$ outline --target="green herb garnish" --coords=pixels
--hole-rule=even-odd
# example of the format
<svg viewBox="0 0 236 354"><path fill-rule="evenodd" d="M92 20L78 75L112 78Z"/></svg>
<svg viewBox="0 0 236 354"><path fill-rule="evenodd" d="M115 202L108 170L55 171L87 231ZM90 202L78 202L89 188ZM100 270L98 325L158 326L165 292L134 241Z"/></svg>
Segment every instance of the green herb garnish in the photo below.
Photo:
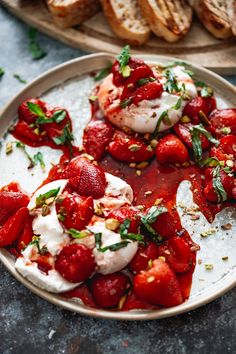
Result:
<svg viewBox="0 0 236 354"><path fill-rule="evenodd" d="M32 241L26 246L33 245L35 245L37 247L38 251L39 254L44 255L48 253L48 250L45 244L43 247L40 247L39 243L40 239L40 236L36 236L36 235L32 237Z"/></svg>
<svg viewBox="0 0 236 354"><path fill-rule="evenodd" d="M43 194L41 194L37 197L36 198L36 208L42 207L42 206L47 203L45 202L50 198L54 198L55 201L55 199L58 194L60 190L60 187L58 187L58 188L50 190L47 192Z"/></svg>
<svg viewBox="0 0 236 354"><path fill-rule="evenodd" d="M67 230L68 234L70 234L73 238L78 239L82 239L90 235L90 233L89 232L85 230L81 231L79 231L73 228L71 228Z"/></svg>
<svg viewBox="0 0 236 354"><path fill-rule="evenodd" d="M46 56L47 54L40 46L37 42L36 39L37 35L37 31L35 28L31 28L28 33L29 39L29 50L34 60L38 60Z"/></svg>
<svg viewBox="0 0 236 354"><path fill-rule="evenodd" d="M30 163L28 167L28 169L30 169L34 167L39 163L43 171L44 169L45 171L45 164L43 158L43 154L41 152L37 152L33 157L27 152L25 144L19 141L17 142L15 142L17 148L23 149L22 150L28 159Z"/></svg>
<svg viewBox="0 0 236 354"><path fill-rule="evenodd" d="M158 216L168 211L167 210L165 207L162 207L152 206L146 215L143 215L141 218L141 222L145 228L151 235L160 237L151 225L151 224L155 222Z"/></svg>
<svg viewBox="0 0 236 354"><path fill-rule="evenodd" d="M128 219L126 219L120 226L120 227L119 231L122 239L127 239L135 241L143 241L144 236L140 234L130 233L128 232L129 226L130 228L131 221Z"/></svg>
<svg viewBox="0 0 236 354"><path fill-rule="evenodd" d="M120 71L123 77L129 77L131 72L131 70L129 66L128 67L129 60L131 56L130 55L130 46L128 45L126 45L122 50L117 59L119 63L120 67Z"/></svg>
<svg viewBox="0 0 236 354"><path fill-rule="evenodd" d="M100 70L94 77L95 82L96 81L99 81L106 77L111 71L112 65L112 63L108 63L108 65Z"/></svg>
<svg viewBox="0 0 236 354"><path fill-rule="evenodd" d="M124 109L125 108L132 102L132 97L125 99L124 100L120 102L120 107Z"/></svg>
<svg viewBox="0 0 236 354"><path fill-rule="evenodd" d="M40 152L36 153L33 157L33 160L36 166L39 162L41 169L42 167L43 172L44 171L46 166L45 165L44 159L43 158L43 154Z"/></svg>
<svg viewBox="0 0 236 354"><path fill-rule="evenodd" d="M160 126L162 122L163 121L166 125L170 125L172 124L170 119L168 115L168 111L170 110L166 109L168 110L163 111L159 118L158 119L156 127L154 132L153 135L156 136L159 131ZM179 98L175 105L170 108L171 109L178 110L181 106L182 102L182 98L180 96Z"/></svg>
<svg viewBox="0 0 236 354"><path fill-rule="evenodd" d="M202 146L200 136L200 134L202 134L212 143L216 145L219 145L219 141L212 136L211 133L206 130L202 124L200 124L198 125L192 126L190 129L191 139L192 137L192 143L194 155L196 162L200 163L200 162L202 159Z"/></svg>
<svg viewBox="0 0 236 354"><path fill-rule="evenodd" d="M209 97L213 95L213 89L211 87L207 86L207 84L205 82L201 81L195 81L195 84L196 86L201 88L200 93L201 97Z"/></svg>
<svg viewBox="0 0 236 354"><path fill-rule="evenodd" d="M130 242L128 241L122 241L117 243L101 248L98 249L98 250L103 253L107 251L108 250L112 251L113 252L117 251L118 250L127 246Z"/></svg>
<svg viewBox="0 0 236 354"><path fill-rule="evenodd" d="M64 110L59 110L55 112L51 118L46 118L46 117L45 113L44 116L38 116L40 117L36 119L35 123L38 124L42 124L55 123L59 124L60 123L65 119L66 115L66 111Z"/></svg>
<svg viewBox="0 0 236 354"><path fill-rule="evenodd" d="M94 233L95 241L95 245L98 250L100 250L102 242L102 233L100 232L98 233Z"/></svg>
<svg viewBox="0 0 236 354"><path fill-rule="evenodd" d="M45 118L45 114L42 109L39 105L32 102L27 102L27 107L29 108L30 112L34 114L39 117L44 118Z"/></svg>
<svg viewBox="0 0 236 354"><path fill-rule="evenodd" d="M219 165L215 167L212 173L213 174L213 178L212 183L215 191L217 195L218 202L222 202L227 200L227 193L224 188L221 181L220 170L221 170Z"/></svg>
<svg viewBox="0 0 236 354"><path fill-rule="evenodd" d="M2 78L5 73L5 70L4 69L0 67L0 80Z"/></svg>
<svg viewBox="0 0 236 354"><path fill-rule="evenodd" d="M68 123L64 128L62 134L63 135L58 136L53 138L54 143L57 145L67 145L71 146L71 143L74 139L74 137L70 129L70 127Z"/></svg>
<svg viewBox="0 0 236 354"><path fill-rule="evenodd" d="M17 79L20 83L25 84L28 82L22 78L19 74L14 74L13 77Z"/></svg>

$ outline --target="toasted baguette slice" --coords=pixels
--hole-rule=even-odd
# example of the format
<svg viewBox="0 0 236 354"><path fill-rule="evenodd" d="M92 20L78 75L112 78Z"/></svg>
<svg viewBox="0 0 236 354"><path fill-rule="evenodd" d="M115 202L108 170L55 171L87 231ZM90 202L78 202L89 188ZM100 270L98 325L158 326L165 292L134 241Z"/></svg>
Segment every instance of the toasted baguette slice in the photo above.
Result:
<svg viewBox="0 0 236 354"><path fill-rule="evenodd" d="M176 1L168 0L138 0L141 10L152 30L157 36L163 38L169 42L174 42L178 40L184 36L188 31L191 25L192 19L192 10L185 0L174 0Z"/></svg>
<svg viewBox="0 0 236 354"><path fill-rule="evenodd" d="M54 22L60 27L65 28L74 26L80 24L95 14L100 8L100 2L96 0L47 0L48 7L53 17Z"/></svg>
<svg viewBox="0 0 236 354"><path fill-rule="evenodd" d="M108 20L112 29L117 35L119 37L125 40L129 43L135 45L140 45L144 44L148 40L150 33L150 29L146 21L143 17L140 11L137 0L101 0L102 5L104 13Z"/></svg>
<svg viewBox="0 0 236 354"><path fill-rule="evenodd" d="M194 8L200 20L209 32L211 32L215 37L220 39L224 39L228 38L232 36L232 32L231 25L228 14L227 9L227 0L195 0L194 4Z"/></svg>
<svg viewBox="0 0 236 354"><path fill-rule="evenodd" d="M234 0L228 0L227 3L227 11L229 18L229 20L231 24L231 28L234 35L236 36L236 1Z"/></svg>

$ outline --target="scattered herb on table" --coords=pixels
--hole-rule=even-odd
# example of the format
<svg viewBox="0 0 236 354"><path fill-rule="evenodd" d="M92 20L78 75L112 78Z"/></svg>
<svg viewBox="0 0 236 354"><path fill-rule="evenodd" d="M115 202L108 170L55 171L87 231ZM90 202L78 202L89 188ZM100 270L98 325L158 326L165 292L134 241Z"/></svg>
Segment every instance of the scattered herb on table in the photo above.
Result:
<svg viewBox="0 0 236 354"><path fill-rule="evenodd" d="M31 54L33 59L36 60L37 60L41 59L47 55L47 52L42 49L38 43L36 37L37 39L37 35L38 31L34 28L30 28L28 32L29 40L29 50Z"/></svg>
<svg viewBox="0 0 236 354"><path fill-rule="evenodd" d="M22 78L19 74L14 74L13 77L17 79L19 82L23 84L27 84L27 81Z"/></svg>

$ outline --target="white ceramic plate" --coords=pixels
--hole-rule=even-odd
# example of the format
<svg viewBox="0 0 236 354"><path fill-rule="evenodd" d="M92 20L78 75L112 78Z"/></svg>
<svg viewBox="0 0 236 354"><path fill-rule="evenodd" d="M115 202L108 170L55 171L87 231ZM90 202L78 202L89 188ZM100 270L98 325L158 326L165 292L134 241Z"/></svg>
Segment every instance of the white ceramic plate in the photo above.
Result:
<svg viewBox="0 0 236 354"><path fill-rule="evenodd" d="M236 285L236 259L235 255L236 243L236 210L228 208L218 215L213 225L208 224L204 216L200 214L200 219L194 222L187 216L183 214L182 209L178 208L183 226L188 230L194 241L200 245L201 249L197 254L201 264L197 264L193 278L191 294L189 300L178 306L166 309L148 311L144 310L139 310L127 312L115 312L89 308L78 301L65 300L58 295L52 294L38 288L21 276L14 268L14 258L4 249L0 249L0 259L13 276L33 292L43 298L61 307L86 315L104 318L128 320L147 320L168 317L192 310L217 298ZM3 138L0 153L0 166L1 176L0 187L16 179L26 191L32 192L45 177L42 171L37 167L29 173L27 167L28 161L19 149L15 149L14 153L6 156L5 151L5 142L14 140L11 136L4 134L16 116L18 105L25 99L31 97L41 97L53 105L67 108L71 114L75 136L78 144L81 140L83 130L89 120L90 112L88 100L94 81L88 74L92 71L100 69L115 58L107 54L96 54L73 60L58 66L42 75L24 88L18 95L13 98L3 110L0 122L0 134ZM218 101L218 106L223 107L236 106L236 88L217 75L198 66L189 64L199 80L204 80L214 88ZM192 195L189 188L189 182L183 181L179 188L177 196L177 203L181 202L188 206L193 206ZM30 153L41 150L43 152L48 170L51 162L57 162L61 153L46 147L40 148L27 148ZM141 57L145 60L155 63L166 63L177 59L168 57L147 55ZM210 226L215 227L216 231L213 235L203 239L199 236L201 231L208 230ZM219 226L230 222L233 226L231 230L223 231ZM211 263L215 268L211 271L205 271L204 263ZM227 262L221 259L228 255Z"/></svg>

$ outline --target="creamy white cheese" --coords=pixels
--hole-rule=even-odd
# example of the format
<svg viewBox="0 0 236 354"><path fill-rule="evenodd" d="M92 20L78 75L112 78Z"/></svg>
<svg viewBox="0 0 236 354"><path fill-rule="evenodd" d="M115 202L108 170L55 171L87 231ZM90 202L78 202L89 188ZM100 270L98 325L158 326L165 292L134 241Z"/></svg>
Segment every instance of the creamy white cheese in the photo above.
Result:
<svg viewBox="0 0 236 354"><path fill-rule="evenodd" d="M167 125L162 119L162 121L159 127L159 131L165 131L178 122L182 115L182 113L187 101L183 100L179 108L175 110L175 106L179 98L178 95L167 93L169 92L163 92L160 98L149 100L143 100L136 105L132 104L122 109L120 107L120 99L122 88L114 85L112 80L114 75L110 74L102 83L97 94L98 98L99 104L107 119L120 128L127 127L138 133L154 133L158 120L163 112L167 111L171 124ZM184 67L176 66L173 71L177 78L180 85L184 83L186 94L191 98L196 97L197 91L192 79L184 70ZM161 75L160 81L165 84L166 78Z"/></svg>
<svg viewBox="0 0 236 354"><path fill-rule="evenodd" d="M60 250L65 244L69 242L70 238L64 231L58 219L56 211L55 202L48 207L50 212L47 216L42 216L41 213L34 218L32 223L33 229L35 235L40 235L39 243L40 247L46 246L49 251L52 255L58 254ZM65 180L57 180L45 185L37 190L32 197L27 208L31 209L35 207L36 198L41 194L43 194L53 189L56 189L60 187L59 196L66 185L68 181L64 179Z"/></svg>
<svg viewBox="0 0 236 354"><path fill-rule="evenodd" d="M128 245L114 252L109 250L105 251L106 252L101 252L95 248L95 241L93 247L93 252L97 266L98 266L97 272L103 274L110 274L121 270L127 266L132 259L136 253L138 248L138 243L131 240ZM94 233L102 232L102 238L101 247L109 246L122 241L120 234L107 229L104 222L97 222L91 226L87 226L87 228ZM80 240L83 244L83 240L85 243L89 242L91 247L92 238L94 241L94 237L88 236L87 238Z"/></svg>
<svg viewBox="0 0 236 354"><path fill-rule="evenodd" d="M131 204L133 200L133 193L132 189L129 184L128 184L123 180L117 177L107 173L105 174L106 178L107 184L104 196L101 198L94 200L94 206L95 210L100 207L104 210L102 211L109 211L113 209L116 209L122 206Z"/></svg>

